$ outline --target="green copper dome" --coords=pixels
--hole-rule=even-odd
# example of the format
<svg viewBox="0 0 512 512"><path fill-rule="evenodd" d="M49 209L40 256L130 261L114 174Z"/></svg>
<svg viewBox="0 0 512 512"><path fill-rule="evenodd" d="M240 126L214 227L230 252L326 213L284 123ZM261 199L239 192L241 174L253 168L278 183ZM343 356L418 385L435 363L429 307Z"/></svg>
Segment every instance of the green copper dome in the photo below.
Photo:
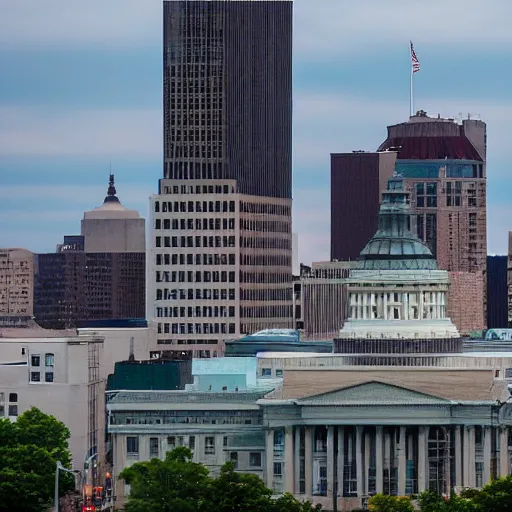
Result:
<svg viewBox="0 0 512 512"><path fill-rule="evenodd" d="M408 194L404 189L403 181L400 176L395 175L388 183L387 188L383 193L382 202L380 208L378 230L360 253L358 269L367 270L437 270L437 263L429 248L414 234L410 230L410 217L408 199Z"/></svg>

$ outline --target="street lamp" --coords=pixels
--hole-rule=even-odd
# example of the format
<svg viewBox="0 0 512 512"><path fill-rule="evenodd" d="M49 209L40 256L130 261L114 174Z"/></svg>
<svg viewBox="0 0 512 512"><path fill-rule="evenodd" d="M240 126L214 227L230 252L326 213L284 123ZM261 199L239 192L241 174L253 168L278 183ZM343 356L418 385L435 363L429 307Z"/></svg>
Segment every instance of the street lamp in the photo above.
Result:
<svg viewBox="0 0 512 512"><path fill-rule="evenodd" d="M56 465L55 480L55 484L54 507L54 511L59 512L59 471L61 470L65 472L71 473L75 475L80 473L80 470L70 470L62 466L61 462L57 461ZM76 486L76 481L75 484Z"/></svg>

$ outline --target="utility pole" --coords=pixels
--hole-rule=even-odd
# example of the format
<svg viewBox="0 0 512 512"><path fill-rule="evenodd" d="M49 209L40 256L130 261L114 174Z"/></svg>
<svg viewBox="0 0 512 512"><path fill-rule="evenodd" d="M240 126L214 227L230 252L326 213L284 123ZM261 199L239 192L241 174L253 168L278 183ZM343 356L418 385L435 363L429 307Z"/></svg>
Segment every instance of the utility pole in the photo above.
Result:
<svg viewBox="0 0 512 512"><path fill-rule="evenodd" d="M55 478L54 501L54 512L59 512L59 471L67 472L73 474L76 478L76 475L80 473L80 470L70 470L63 467L60 461L57 461L56 465ZM76 486L76 481L75 484Z"/></svg>

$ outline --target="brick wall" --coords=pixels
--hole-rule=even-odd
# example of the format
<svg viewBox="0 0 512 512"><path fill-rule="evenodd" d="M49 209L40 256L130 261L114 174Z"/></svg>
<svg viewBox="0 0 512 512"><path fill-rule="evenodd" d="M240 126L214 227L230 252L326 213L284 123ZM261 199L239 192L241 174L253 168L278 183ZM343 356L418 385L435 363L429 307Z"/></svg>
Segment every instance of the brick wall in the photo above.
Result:
<svg viewBox="0 0 512 512"><path fill-rule="evenodd" d="M452 321L457 327L461 335L468 335L471 330L482 330L486 328L485 313L485 278L483 272L449 272L450 286L447 299L448 305L448 313Z"/></svg>

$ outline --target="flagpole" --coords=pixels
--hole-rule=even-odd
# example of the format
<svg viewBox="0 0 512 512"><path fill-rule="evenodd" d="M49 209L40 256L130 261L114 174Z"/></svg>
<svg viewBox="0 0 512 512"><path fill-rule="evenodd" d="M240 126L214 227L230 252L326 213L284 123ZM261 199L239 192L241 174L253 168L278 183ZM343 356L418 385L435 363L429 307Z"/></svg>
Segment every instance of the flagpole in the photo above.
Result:
<svg viewBox="0 0 512 512"><path fill-rule="evenodd" d="M414 69L412 63L412 58L411 60L410 81L410 117L412 117L414 113L413 110L414 106L413 99L413 81ZM411 53L412 46L412 42L410 40L409 52Z"/></svg>
<svg viewBox="0 0 512 512"><path fill-rule="evenodd" d="M414 114L414 110L413 89L413 78L414 72L412 67L411 65L410 80L410 114L411 118Z"/></svg>

